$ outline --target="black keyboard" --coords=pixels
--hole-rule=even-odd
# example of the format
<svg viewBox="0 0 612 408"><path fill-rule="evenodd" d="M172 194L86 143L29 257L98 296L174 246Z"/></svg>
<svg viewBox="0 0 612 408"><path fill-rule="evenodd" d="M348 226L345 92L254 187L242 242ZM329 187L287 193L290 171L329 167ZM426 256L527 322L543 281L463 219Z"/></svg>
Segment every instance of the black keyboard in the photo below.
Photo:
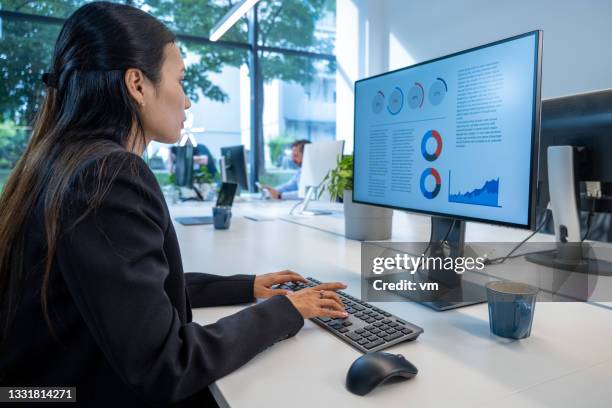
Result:
<svg viewBox="0 0 612 408"><path fill-rule="evenodd" d="M348 344L365 353L382 350L405 341L413 340L423 332L422 328L399 318L370 304L341 291L336 291L345 306L349 316L344 319L335 319L327 317L318 317L310 320L332 333ZM278 288L296 291L323 283L318 280L308 277L309 283L294 282L278 285Z"/></svg>

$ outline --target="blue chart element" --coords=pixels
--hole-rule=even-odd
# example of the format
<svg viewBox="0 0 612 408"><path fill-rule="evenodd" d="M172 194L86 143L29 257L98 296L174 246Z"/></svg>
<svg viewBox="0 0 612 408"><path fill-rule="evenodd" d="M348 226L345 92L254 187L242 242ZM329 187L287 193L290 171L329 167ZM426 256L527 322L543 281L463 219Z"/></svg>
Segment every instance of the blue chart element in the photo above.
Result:
<svg viewBox="0 0 612 408"><path fill-rule="evenodd" d="M462 193L450 194L451 173L449 170L449 195L448 201L450 202L494 207L502 207L498 204L499 200L499 178L489 180L484 183L483 187Z"/></svg>
<svg viewBox="0 0 612 408"><path fill-rule="evenodd" d="M402 110L404 102L404 96L403 92L399 87L395 87L393 91L391 92L387 108L388 112L393 115L396 115Z"/></svg>
<svg viewBox="0 0 612 408"><path fill-rule="evenodd" d="M434 161L439 158L442 150L442 139L439 133L435 130L430 130L423 136L421 144L421 151L424 158L428 161ZM435 152L430 154L427 150L427 143L432 137L436 142L436 148Z"/></svg>
<svg viewBox="0 0 612 408"><path fill-rule="evenodd" d="M441 189L441 177L439 173L436 169L432 168L426 168L421 175L420 180L420 189L424 197L428 199L432 199L436 197L439 193ZM428 190L426 184L427 178L431 176L434 178L435 184L433 190Z"/></svg>

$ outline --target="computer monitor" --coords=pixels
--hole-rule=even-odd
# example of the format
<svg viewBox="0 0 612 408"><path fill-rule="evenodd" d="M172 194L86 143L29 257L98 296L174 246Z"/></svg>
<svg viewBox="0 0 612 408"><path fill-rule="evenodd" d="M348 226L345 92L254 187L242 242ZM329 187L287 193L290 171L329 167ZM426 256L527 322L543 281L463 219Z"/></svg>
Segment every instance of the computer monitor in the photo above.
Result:
<svg viewBox="0 0 612 408"><path fill-rule="evenodd" d="M344 141L336 141L328 140L326 141L320 141L313 143L305 144L302 163L300 179L298 185L299 189L298 194L301 197L305 197L307 188L312 187L319 189L322 182L330 170L334 169L337 165L339 158L341 158L343 153Z"/></svg>
<svg viewBox="0 0 612 408"><path fill-rule="evenodd" d="M188 142L185 146L174 146L173 151L175 152L174 163L174 184L179 187L184 187L193 188L193 146Z"/></svg>
<svg viewBox="0 0 612 408"><path fill-rule="evenodd" d="M435 254L442 250L442 241L453 243L455 250L452 256L462 256L464 252L465 221L475 221L521 228L532 228L535 220L535 200L540 104L540 89L542 32L535 31L456 53L355 82L354 171L353 202L386 207L432 215L432 233L429 252ZM429 271L429 278L449 287L462 288L461 275L452 271ZM481 294L484 302L484 289L476 288Z"/></svg>
<svg viewBox="0 0 612 408"><path fill-rule="evenodd" d="M612 274L612 265L583 258L586 247L581 244L583 240L612 242L612 164L609 153L612 149L612 89L554 98L542 101L541 142L537 205L539 212L538 224L548 221L542 231L555 233L558 243L558 251L530 255L526 259L540 264L579 272ZM573 156L559 161L559 153ZM564 181L557 178L563 174L569 175ZM550 184L551 175L557 180Z"/></svg>
<svg viewBox="0 0 612 408"><path fill-rule="evenodd" d="M249 187L247 171L247 164L246 151L243 145L236 145L238 146L221 147L221 156L220 163L222 182L233 182L239 185L244 190L249 191Z"/></svg>
<svg viewBox="0 0 612 408"><path fill-rule="evenodd" d="M549 146L557 146L568 145L584 149L578 170L576 174L580 192L579 200L583 218L593 209L595 213L607 214L612 213L612 161L609 154L612 150L612 89L590 92L549 99L542 101L542 118L540 142L540 152L538 178L538 190L537 207L541 210L545 209L550 199L548 185L548 165L547 150ZM587 192L587 183L596 182L602 196L596 197ZM595 240L602 241L612 241L612 237L605 237L601 235L595 235Z"/></svg>

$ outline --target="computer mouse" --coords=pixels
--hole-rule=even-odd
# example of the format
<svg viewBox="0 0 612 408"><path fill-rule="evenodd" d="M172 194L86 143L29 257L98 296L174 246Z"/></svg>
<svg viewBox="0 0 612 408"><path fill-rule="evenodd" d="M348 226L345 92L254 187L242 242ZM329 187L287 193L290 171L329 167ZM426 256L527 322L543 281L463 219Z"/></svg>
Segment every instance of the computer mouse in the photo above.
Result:
<svg viewBox="0 0 612 408"><path fill-rule="evenodd" d="M401 355L397 355L383 352L374 352L365 354L353 362L347 373L346 384L347 389L353 393L359 395L365 395L384 382L392 378L402 378L409 379L417 375L418 369Z"/></svg>

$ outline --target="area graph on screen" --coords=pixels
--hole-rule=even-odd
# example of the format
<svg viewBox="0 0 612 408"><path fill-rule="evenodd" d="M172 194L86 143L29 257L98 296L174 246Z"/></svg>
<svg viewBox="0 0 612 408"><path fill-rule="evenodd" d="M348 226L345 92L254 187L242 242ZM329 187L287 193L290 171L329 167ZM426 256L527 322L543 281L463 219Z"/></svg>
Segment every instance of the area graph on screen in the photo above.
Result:
<svg viewBox="0 0 612 408"><path fill-rule="evenodd" d="M470 190L460 191L451 193L452 185L451 171L449 171L449 187L448 202L482 206L493 207L501 207L499 204L499 192L500 180L499 178L495 178L484 181L481 185Z"/></svg>

